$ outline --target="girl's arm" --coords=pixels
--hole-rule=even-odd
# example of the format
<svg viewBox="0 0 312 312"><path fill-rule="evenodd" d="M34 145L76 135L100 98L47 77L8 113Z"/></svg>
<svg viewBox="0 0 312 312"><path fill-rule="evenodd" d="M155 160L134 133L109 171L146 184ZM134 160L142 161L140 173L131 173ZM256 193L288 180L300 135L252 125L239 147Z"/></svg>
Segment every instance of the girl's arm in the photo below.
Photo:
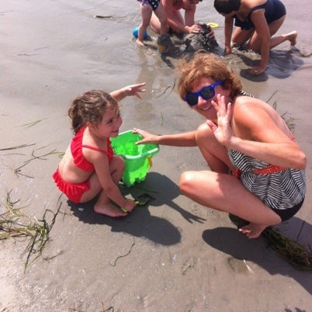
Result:
<svg viewBox="0 0 312 312"><path fill-rule="evenodd" d="M140 129L134 128L132 133L137 133L141 135L142 135L143 139L137 142L138 144L147 143L152 143L162 145L175 146L184 147L188 147L197 146L196 140L195 137L195 131L182 133L178 134L158 135L156 135L152 134Z"/></svg>
<svg viewBox="0 0 312 312"><path fill-rule="evenodd" d="M121 193L118 187L113 180L112 177L113 171L112 173L109 164L107 155L101 153L97 151L88 150L87 154L85 154L86 158L91 162L92 162L95 168L95 172L98 178L102 188L106 194L111 200L122 208L131 210L135 205L133 201L133 207L129 207L129 200L124 197Z"/></svg>
<svg viewBox="0 0 312 312"><path fill-rule="evenodd" d="M255 28L257 35L258 35L261 42L261 49L260 47L261 58L260 65L258 66L253 67L252 70L255 74L259 74L264 72L265 71L269 61L270 47L270 38L271 38L269 29L268 24L264 15L264 10L256 10L256 11L252 13L251 18L252 21L255 26Z"/></svg>
<svg viewBox="0 0 312 312"><path fill-rule="evenodd" d="M117 100L117 102L118 102L128 96L132 96L134 95L141 99L142 99L140 92L146 92L146 90L141 88L147 83L140 83L138 84L130 85L122 88L118 90L112 92L109 94Z"/></svg>

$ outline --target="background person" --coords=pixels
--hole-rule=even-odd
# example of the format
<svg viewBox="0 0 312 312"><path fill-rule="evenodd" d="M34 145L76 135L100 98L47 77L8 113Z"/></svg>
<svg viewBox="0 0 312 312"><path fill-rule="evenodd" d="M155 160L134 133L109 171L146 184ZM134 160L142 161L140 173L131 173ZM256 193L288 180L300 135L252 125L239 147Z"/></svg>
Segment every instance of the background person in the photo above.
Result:
<svg viewBox="0 0 312 312"><path fill-rule="evenodd" d="M195 24L195 19L196 7L198 3L203 0L161 0L162 4L165 9L167 20L168 25L171 31L177 35L193 33L198 33L201 29L200 25ZM161 25L160 21L155 14L153 14L151 20L150 26L156 33L160 33L161 29ZM184 18L181 12L184 10Z"/></svg>
<svg viewBox="0 0 312 312"><path fill-rule="evenodd" d="M163 46L163 44L158 47L158 51L161 53L167 53L172 49L173 45L170 38L169 31L169 27L167 22L167 18L165 10L160 0L137 0L141 3L140 8L142 19L142 21L138 29L138 37L136 41L140 46L145 46L144 42L143 42L146 30L149 25L151 20L152 15L153 11L158 19L159 23L159 30L160 38L158 38L158 42L165 43Z"/></svg>
<svg viewBox="0 0 312 312"><path fill-rule="evenodd" d="M282 25L286 17L286 9L283 3L278 0L214 0L214 7L219 13L225 17L225 54L232 54L231 46L241 46L247 43L247 49L250 49L261 54L260 66L255 66L250 69L250 74L254 75L258 75L262 73L266 70L269 60L269 56L270 50L288 39L293 47L296 43L297 32L295 31L278 36L274 36ZM236 27L233 36L233 20Z"/></svg>

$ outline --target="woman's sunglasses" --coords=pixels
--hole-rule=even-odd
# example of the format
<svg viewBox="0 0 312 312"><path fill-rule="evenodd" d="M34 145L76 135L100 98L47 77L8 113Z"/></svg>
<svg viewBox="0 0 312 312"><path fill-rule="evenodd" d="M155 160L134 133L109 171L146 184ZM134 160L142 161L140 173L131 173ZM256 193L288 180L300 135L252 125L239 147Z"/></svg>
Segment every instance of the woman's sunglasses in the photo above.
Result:
<svg viewBox="0 0 312 312"><path fill-rule="evenodd" d="M215 95L215 87L223 84L223 82L222 81L218 81L214 83L214 84L203 87L202 89L197 92L191 93L189 93L184 97L184 101L186 101L190 107L194 106L198 104L198 97L201 96L204 100L208 100L214 97Z"/></svg>

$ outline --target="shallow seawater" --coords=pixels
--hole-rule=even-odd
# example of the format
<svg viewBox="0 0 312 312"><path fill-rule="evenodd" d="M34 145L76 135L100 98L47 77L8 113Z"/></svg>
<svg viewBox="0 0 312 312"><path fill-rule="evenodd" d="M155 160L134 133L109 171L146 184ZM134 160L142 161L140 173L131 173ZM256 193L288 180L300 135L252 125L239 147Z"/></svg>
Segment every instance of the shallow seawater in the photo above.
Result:
<svg viewBox="0 0 312 312"><path fill-rule="evenodd" d="M103 89L109 92L124 86L140 82L147 82L143 99L127 98L120 103L123 122L120 132L136 127L158 134L195 130L204 120L193 112L179 97L177 90L177 64L182 55L180 50L176 54L160 56L155 49L156 35L149 29L150 40L148 49L137 47L131 30L140 24L139 2L132 0L107 1L99 0L1 0L1 20L0 43L1 49L0 142L0 195L4 202L9 191L12 201L23 207L24 214L40 219L46 209L54 210L61 205L62 214L58 217L51 234L52 241L44 252L45 259L38 258L24 275L24 246L15 241L2 242L0 277L2 284L0 295L0 310L13 311L181 311L247 311L250 306L259 311L309 310L312 291L311 276L292 271L284 262L270 253L262 241L246 241L230 224L226 215L201 206L181 195L178 186L181 173L187 170L208 170L197 149L187 148L183 150L163 146L153 158L153 167L149 170L146 180L135 189L122 189L127 194L150 194L150 204L138 208L125 219L115 220L96 215L89 205L71 205L58 191L51 177L72 136L71 127L67 112L70 103L78 95L92 89ZM277 111L293 122L296 141L306 153L309 161L312 157L311 112L312 45L311 32L311 2L306 0L299 2L284 0L289 14L279 34L298 29L297 47L300 51L290 51L288 42L272 50L267 72L259 77L248 76L248 68L258 61L258 55L249 52L230 55L222 58L241 77L244 90L276 107ZM296 227L291 221L285 225L291 235L311 244L311 165L307 167L308 190L306 200L296 219ZM219 45L217 54L222 55L224 39L223 17L215 12L211 1L199 2L196 17L198 21L219 23L214 32ZM246 259L253 272L249 273L239 259ZM263 293L263 299L259 294L259 286Z"/></svg>

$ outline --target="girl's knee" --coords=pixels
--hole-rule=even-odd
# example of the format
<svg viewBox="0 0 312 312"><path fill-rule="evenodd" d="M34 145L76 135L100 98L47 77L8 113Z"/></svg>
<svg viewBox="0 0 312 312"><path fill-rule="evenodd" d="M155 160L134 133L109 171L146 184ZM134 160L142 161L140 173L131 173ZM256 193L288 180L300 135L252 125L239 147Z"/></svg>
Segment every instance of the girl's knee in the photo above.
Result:
<svg viewBox="0 0 312 312"><path fill-rule="evenodd" d="M120 156L118 156L118 166L124 170L125 168L125 163L124 159Z"/></svg>
<svg viewBox="0 0 312 312"><path fill-rule="evenodd" d="M115 168L119 168L118 169L123 171L125 168L125 162L123 158L121 157L123 156L115 155L114 155L112 160L111 163L111 167Z"/></svg>

